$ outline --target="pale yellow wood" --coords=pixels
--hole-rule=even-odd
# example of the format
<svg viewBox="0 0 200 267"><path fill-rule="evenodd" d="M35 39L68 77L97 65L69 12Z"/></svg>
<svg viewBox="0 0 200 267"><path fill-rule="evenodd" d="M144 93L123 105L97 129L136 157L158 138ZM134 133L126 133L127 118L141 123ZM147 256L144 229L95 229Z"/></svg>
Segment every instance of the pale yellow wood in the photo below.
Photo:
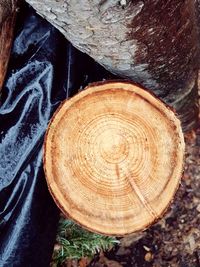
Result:
<svg viewBox="0 0 200 267"><path fill-rule="evenodd" d="M50 124L45 138L44 155L44 167L49 188L52 195L57 204L65 214L83 226L93 231L109 235L123 235L145 229L159 218L170 204L178 187L183 170L184 148L184 140L179 120L175 116L174 112L148 92L131 83L114 81L93 84L85 90L63 103L55 114Z"/></svg>

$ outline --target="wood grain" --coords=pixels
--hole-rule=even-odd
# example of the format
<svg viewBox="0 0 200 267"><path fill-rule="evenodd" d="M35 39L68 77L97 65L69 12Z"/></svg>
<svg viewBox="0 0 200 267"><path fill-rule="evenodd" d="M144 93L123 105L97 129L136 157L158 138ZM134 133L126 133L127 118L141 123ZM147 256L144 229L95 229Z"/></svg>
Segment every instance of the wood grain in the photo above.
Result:
<svg viewBox="0 0 200 267"><path fill-rule="evenodd" d="M55 114L49 126L46 136L44 148L44 167L49 189L58 206L69 217L86 228L103 234L120 236L144 229L160 218L171 202L178 187L182 173L184 153L184 140L179 121L171 110L149 93L136 85L126 82L106 82L90 85L87 89L62 104Z"/></svg>

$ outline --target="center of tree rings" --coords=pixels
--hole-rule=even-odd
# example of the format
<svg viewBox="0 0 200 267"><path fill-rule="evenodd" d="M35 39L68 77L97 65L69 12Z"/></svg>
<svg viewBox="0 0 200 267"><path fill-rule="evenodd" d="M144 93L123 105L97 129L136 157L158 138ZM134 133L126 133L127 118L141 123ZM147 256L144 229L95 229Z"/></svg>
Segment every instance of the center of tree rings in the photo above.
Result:
<svg viewBox="0 0 200 267"><path fill-rule="evenodd" d="M114 129L109 129L99 136L100 142L100 149L102 158L107 161L111 163L119 163L126 158L126 157L128 153L128 147L127 149L128 144L126 141L126 140L120 133L116 133L116 130Z"/></svg>

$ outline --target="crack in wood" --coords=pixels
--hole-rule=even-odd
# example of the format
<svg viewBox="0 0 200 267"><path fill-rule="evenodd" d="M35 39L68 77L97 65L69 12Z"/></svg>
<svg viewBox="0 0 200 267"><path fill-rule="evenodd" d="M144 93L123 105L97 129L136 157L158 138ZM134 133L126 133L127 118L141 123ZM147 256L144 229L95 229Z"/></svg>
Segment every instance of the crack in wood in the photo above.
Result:
<svg viewBox="0 0 200 267"><path fill-rule="evenodd" d="M156 219L160 218L159 217L156 212L148 202L143 195L140 190L138 186L133 179L128 179L129 182L132 188L136 194L138 198L142 204L146 209L152 217L152 218Z"/></svg>

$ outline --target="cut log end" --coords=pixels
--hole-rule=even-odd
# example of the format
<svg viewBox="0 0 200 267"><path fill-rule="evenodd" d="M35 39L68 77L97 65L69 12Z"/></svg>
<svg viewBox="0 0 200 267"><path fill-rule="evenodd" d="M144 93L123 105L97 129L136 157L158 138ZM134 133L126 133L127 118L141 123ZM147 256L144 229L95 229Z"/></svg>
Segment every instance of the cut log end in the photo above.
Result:
<svg viewBox="0 0 200 267"><path fill-rule="evenodd" d="M44 165L46 177L51 194L59 207L65 214L81 225L90 230L108 235L115 235L119 236L145 229L162 216L172 200L177 189L182 175L184 154L184 140L180 124L174 113L159 100L146 91L131 83L114 81L93 84L79 94L63 103L55 114L50 124L45 138L44 155Z"/></svg>

